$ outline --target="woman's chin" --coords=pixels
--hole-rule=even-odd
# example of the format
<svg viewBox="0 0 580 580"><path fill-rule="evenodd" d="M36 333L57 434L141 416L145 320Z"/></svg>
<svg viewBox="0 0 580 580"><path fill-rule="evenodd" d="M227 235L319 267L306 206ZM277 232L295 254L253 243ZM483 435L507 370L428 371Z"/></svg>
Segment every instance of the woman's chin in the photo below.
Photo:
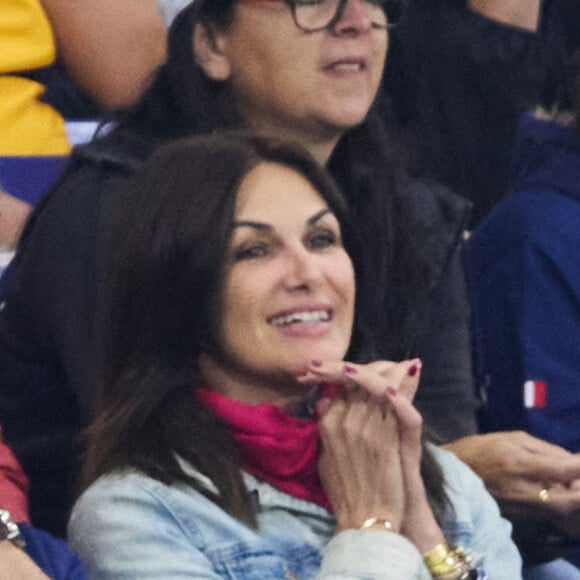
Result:
<svg viewBox="0 0 580 580"><path fill-rule="evenodd" d="M362 99L360 100L354 99L353 100L345 102L339 107L329 108L326 112L327 118L327 122L332 125L345 131L359 125L365 121L373 101Z"/></svg>
<svg viewBox="0 0 580 580"><path fill-rule="evenodd" d="M342 361L344 358L344 352L340 352L320 350L321 351L315 351L309 352L307 356L302 357L294 362L290 371L293 377L299 377L307 374L311 368L314 361L326 362L337 361Z"/></svg>

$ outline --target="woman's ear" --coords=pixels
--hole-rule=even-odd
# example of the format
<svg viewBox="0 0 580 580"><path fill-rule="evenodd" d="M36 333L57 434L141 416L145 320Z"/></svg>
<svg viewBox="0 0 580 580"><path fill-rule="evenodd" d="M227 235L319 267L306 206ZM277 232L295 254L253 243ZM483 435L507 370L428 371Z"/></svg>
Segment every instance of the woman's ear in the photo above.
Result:
<svg viewBox="0 0 580 580"><path fill-rule="evenodd" d="M193 51L195 59L198 64L209 78L215 81L225 81L229 79L231 71L230 63L225 49L226 41L225 35L220 33L213 28L203 23L197 23L193 33Z"/></svg>

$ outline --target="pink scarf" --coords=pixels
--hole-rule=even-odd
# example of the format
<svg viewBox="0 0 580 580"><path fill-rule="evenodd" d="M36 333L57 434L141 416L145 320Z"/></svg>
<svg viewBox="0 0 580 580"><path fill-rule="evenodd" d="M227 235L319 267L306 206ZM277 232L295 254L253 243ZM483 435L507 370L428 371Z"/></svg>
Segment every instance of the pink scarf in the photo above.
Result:
<svg viewBox="0 0 580 580"><path fill-rule="evenodd" d="M306 419L295 418L273 404L246 405L212 390L197 387L195 391L200 402L225 424L230 435L234 438L240 451L243 469L259 479L294 497L318 504L329 511L332 509L318 475L318 460L320 451L317 416ZM324 390L324 397L333 398L338 392L338 387L328 385Z"/></svg>

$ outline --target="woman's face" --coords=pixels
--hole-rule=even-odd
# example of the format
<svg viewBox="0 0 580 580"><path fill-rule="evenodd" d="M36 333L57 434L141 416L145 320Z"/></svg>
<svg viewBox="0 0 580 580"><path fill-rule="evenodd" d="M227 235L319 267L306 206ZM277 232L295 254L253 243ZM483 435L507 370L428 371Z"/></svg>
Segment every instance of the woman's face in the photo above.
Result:
<svg viewBox="0 0 580 580"><path fill-rule="evenodd" d="M342 245L340 227L336 218L309 181L292 169L274 163L262 163L247 175L238 192L233 229L223 281L220 331L218 337L219 353L214 356L203 355L200 364L205 379L214 387L239 400L250 403L271 402L288 395L296 395L295 376L304 372L312 359L342 360L350 343L355 297L354 273L351 261Z"/></svg>
<svg viewBox="0 0 580 580"><path fill-rule="evenodd" d="M229 79L243 117L255 129L270 131L288 137L296 137L306 146L313 141L339 138L344 131L362 122L366 116L378 90L384 66L388 40L387 30L372 27L363 0L348 0L343 15L331 29L306 33L296 27L289 6L282 1L236 2L234 23L225 31L219 32L216 45L222 57L221 80Z"/></svg>

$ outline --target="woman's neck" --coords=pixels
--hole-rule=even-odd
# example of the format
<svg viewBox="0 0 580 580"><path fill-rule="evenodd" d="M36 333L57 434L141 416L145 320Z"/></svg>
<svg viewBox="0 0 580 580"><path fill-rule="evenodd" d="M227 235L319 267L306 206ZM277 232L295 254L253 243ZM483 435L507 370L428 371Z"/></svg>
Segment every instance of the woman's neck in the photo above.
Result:
<svg viewBox="0 0 580 580"><path fill-rule="evenodd" d="M343 133L335 128L318 128L308 131L285 127L275 126L265 123L254 122L248 124L252 129L261 134L270 135L278 139L283 139L289 142L298 144L304 147L322 167L326 165Z"/></svg>
<svg viewBox="0 0 580 580"><path fill-rule="evenodd" d="M283 409L293 415L300 415L312 392L312 387L297 382L293 376L279 377L273 377L242 374L222 362L217 362L211 355L203 354L198 360L199 373L196 385L216 391L232 399L248 405L271 404Z"/></svg>
<svg viewBox="0 0 580 580"><path fill-rule="evenodd" d="M335 139L323 141L307 143L302 143L305 147L321 166L326 166L340 138L341 137L336 137Z"/></svg>

